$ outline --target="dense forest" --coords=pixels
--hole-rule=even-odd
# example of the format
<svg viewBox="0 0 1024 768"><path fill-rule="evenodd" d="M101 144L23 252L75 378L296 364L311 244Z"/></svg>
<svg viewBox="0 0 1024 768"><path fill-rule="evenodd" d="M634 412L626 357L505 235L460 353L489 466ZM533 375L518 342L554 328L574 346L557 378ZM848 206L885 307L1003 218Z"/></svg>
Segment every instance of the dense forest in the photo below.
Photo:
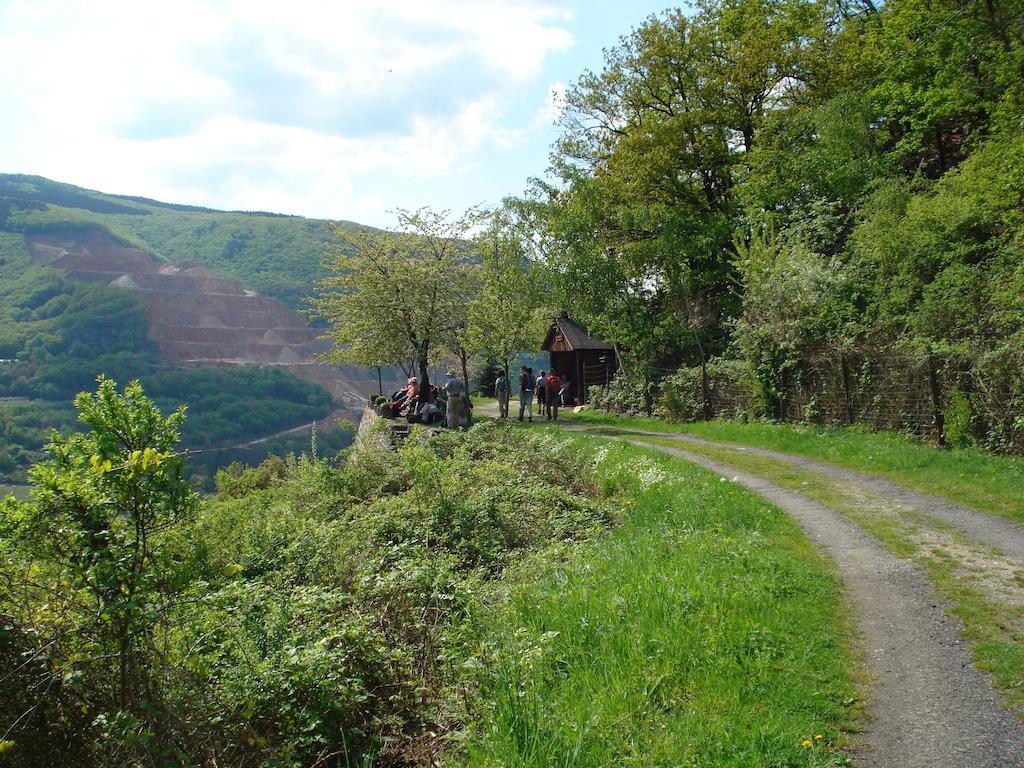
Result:
<svg viewBox="0 0 1024 768"><path fill-rule="evenodd" d="M619 349L625 368L606 404L628 410L661 410L689 419L732 412L831 422L858 422L925 433L956 445L981 444L1001 451L1024 449L1024 254L1024 8L1010 0L919 0L812 2L793 0L725 0L653 16L606 52L603 70L585 73L567 92L550 174L513 203L548 266L561 303Z"/></svg>

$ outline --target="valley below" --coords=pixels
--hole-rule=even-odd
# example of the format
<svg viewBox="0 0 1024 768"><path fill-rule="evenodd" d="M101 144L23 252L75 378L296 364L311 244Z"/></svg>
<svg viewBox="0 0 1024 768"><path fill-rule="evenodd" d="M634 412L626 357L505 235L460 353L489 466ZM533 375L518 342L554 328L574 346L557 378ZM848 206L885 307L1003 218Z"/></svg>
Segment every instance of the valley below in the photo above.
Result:
<svg viewBox="0 0 1024 768"><path fill-rule="evenodd" d="M340 402L346 404L347 418L357 418L369 387L376 384L376 372L352 367L333 368L321 363L315 356L328 348L302 315L279 301L263 296L197 262L163 263L147 252L120 244L105 232L67 230L62 232L26 236L28 247L40 263L59 271L69 280L102 284L136 293L145 309L149 336L158 346L161 361L172 365L218 367L247 366L274 366L325 388Z"/></svg>
<svg viewBox="0 0 1024 768"><path fill-rule="evenodd" d="M190 467L194 482L210 490L217 469L232 462L257 464L268 456L310 451L313 421L317 423L318 447L326 457L348 445L368 394L378 392L378 370L325 364L317 356L330 347L304 315L304 297L313 293L326 229L322 221L265 214L229 213L102 194L36 177L0 175L0 483L24 484L28 467L39 458L53 428L63 433L80 429L71 403L77 392L94 389L99 374L124 384L137 377L165 413L186 404L189 413L182 430L183 445L194 455ZM394 390L400 378L393 369L383 369L380 385Z"/></svg>

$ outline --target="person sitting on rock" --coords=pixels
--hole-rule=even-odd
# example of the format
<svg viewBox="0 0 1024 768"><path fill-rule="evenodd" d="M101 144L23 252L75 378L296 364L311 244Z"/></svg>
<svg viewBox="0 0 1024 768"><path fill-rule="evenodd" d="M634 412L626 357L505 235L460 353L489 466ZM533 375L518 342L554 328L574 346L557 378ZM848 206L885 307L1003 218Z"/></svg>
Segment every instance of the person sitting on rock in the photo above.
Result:
<svg viewBox="0 0 1024 768"><path fill-rule="evenodd" d="M444 403L441 397L440 390L436 387L431 387L431 399L420 408L419 418L423 424L430 424L441 421L444 413Z"/></svg>
<svg viewBox="0 0 1024 768"><path fill-rule="evenodd" d="M397 414L409 408L409 413L414 413L418 403L419 385L417 377L412 377L408 379L406 387L398 393L397 397L393 396L392 401L392 408Z"/></svg>

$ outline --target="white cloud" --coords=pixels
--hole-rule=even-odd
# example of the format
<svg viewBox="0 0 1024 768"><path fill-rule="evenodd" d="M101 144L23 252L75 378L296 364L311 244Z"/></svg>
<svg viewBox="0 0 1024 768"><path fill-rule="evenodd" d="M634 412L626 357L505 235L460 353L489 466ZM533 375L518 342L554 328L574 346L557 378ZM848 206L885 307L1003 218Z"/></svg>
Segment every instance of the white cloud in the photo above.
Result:
<svg viewBox="0 0 1024 768"><path fill-rule="evenodd" d="M0 171L31 172L102 189L220 207L260 208L383 222L383 196L365 187L386 176L394 184L419 184L472 171L486 153L516 147L525 129L498 107L529 88L542 73L546 57L572 47L564 4L537 1L467 0L364 2L318 0L149 3L111 0L100 3L21 0L0 7L0 100L7 114L0 124Z"/></svg>

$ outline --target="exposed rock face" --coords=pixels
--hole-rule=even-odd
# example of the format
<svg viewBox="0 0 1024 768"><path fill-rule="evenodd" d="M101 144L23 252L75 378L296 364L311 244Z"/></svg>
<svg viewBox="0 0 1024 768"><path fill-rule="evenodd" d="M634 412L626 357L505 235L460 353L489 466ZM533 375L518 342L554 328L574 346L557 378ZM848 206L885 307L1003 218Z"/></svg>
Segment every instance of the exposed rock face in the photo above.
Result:
<svg viewBox="0 0 1024 768"><path fill-rule="evenodd" d="M147 312L150 337L158 343L162 360L178 364L204 366L269 365L285 368L299 376L324 386L337 398L362 406L365 394L376 389L376 372L352 367L334 368L319 364L314 355L327 347L315 331L309 328L304 317L282 303L260 295L196 262L168 264L141 250L122 245L101 232L74 232L32 235L25 238L34 254L45 264L61 271L68 279L100 283L137 292Z"/></svg>

